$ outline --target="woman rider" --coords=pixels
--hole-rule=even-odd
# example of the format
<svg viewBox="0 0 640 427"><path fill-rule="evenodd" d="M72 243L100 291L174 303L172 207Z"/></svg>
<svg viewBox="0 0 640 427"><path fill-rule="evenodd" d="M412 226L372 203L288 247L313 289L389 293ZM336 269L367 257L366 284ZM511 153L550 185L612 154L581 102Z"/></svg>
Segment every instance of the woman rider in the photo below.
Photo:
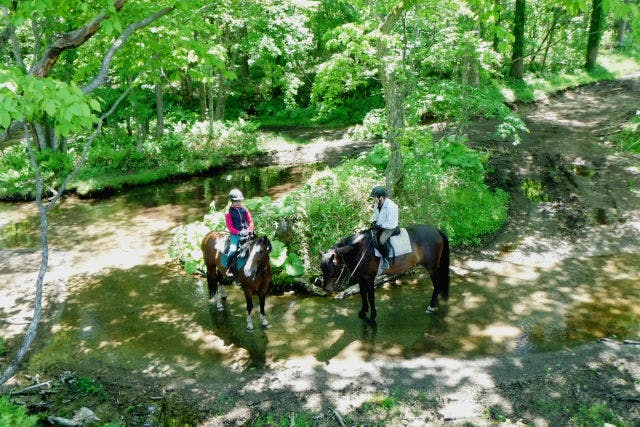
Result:
<svg viewBox="0 0 640 427"><path fill-rule="evenodd" d="M226 276L233 277L236 272L236 263L238 247L242 237L246 236L254 231L254 226L252 217L248 209L242 205L243 195L241 191L237 189L232 189L229 194L231 205L228 211L225 215L225 220L227 228L230 233L230 242L229 251L227 255L227 269Z"/></svg>
<svg viewBox="0 0 640 427"><path fill-rule="evenodd" d="M387 242L398 226L399 213L397 204L389 198L385 188L380 186L375 186L371 192L370 197L375 198L377 202L374 207L374 211L372 219L371 228L377 230L379 235L378 240L379 242L378 249L382 257L382 269L389 269L389 264Z"/></svg>

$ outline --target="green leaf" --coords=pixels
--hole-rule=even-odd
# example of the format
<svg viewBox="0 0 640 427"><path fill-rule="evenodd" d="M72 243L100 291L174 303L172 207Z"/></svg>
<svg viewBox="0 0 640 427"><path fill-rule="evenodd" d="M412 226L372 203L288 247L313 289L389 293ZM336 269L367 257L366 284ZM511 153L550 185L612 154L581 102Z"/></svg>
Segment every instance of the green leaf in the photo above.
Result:
<svg viewBox="0 0 640 427"><path fill-rule="evenodd" d="M194 261L186 261L185 264L185 270L187 274L193 274L197 271L198 263Z"/></svg>
<svg viewBox="0 0 640 427"><path fill-rule="evenodd" d="M288 257L287 256L287 261L284 267L284 272L290 276L298 276L304 274L305 268L299 256L295 253L290 253Z"/></svg>
<svg viewBox="0 0 640 427"><path fill-rule="evenodd" d="M272 251L270 257L271 264L276 267L282 266L286 260L287 256L287 249L286 245L282 242L278 240L272 240Z"/></svg>

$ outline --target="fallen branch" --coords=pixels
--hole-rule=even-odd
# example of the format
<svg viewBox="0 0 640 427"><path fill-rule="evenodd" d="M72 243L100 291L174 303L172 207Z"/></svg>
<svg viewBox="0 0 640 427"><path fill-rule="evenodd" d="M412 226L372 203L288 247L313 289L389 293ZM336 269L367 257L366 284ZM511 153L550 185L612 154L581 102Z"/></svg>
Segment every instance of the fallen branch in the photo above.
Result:
<svg viewBox="0 0 640 427"><path fill-rule="evenodd" d="M50 381L45 381L47 382L38 383L27 387L19 391L10 393L11 395L15 395L26 394L34 390L39 389L43 387L51 387Z"/></svg>
<svg viewBox="0 0 640 427"><path fill-rule="evenodd" d="M341 426L341 427L345 427L345 424L341 416L337 410L336 409L332 409L332 411L335 415L337 419Z"/></svg>

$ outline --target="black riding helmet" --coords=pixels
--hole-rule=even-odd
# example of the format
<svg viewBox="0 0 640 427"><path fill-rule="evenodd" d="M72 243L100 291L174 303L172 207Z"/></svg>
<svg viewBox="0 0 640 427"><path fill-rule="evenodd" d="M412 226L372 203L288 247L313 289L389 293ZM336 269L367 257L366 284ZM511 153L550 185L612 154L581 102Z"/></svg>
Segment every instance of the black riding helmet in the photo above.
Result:
<svg viewBox="0 0 640 427"><path fill-rule="evenodd" d="M372 189L372 190L370 197L378 197L387 196L387 192L385 188L380 186L377 186Z"/></svg>

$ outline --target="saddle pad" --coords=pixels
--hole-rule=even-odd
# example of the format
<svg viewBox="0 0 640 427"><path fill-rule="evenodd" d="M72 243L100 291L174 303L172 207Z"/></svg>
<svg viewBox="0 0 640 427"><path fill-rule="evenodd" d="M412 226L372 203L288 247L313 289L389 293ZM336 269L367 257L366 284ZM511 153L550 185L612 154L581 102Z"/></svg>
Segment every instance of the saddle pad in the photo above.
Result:
<svg viewBox="0 0 640 427"><path fill-rule="evenodd" d="M221 265L226 268L227 266L228 254L230 241L230 237L225 238L217 241L214 247L218 251L222 253L221 260ZM238 270L242 269L246 262L247 248L240 245L237 251L242 251L238 256L236 260L236 266Z"/></svg>
<svg viewBox="0 0 640 427"><path fill-rule="evenodd" d="M412 251L411 244L408 233L405 228L401 228L400 234L390 237L390 242L393 249L388 256L398 256L413 252ZM376 258L381 256L377 249L374 249Z"/></svg>

